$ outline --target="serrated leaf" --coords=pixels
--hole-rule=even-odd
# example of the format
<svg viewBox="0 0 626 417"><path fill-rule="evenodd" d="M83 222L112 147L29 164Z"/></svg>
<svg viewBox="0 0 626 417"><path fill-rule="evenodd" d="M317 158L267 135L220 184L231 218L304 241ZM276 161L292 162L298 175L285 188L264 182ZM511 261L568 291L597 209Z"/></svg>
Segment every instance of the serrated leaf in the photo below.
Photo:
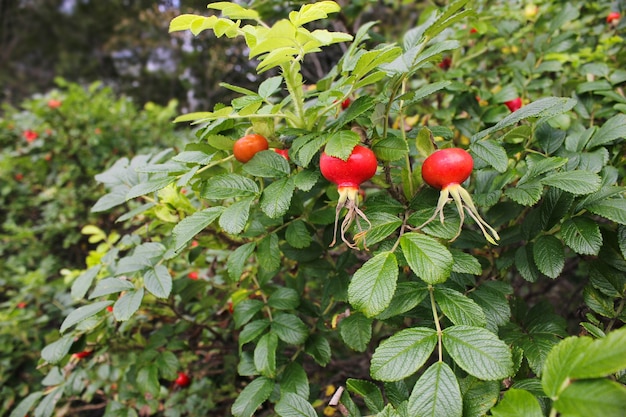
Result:
<svg viewBox="0 0 626 417"><path fill-rule="evenodd" d="M278 338L274 333L270 332L262 336L257 343L254 350L254 363L257 370L260 374L271 379L275 376L276 368L276 352L278 344Z"/></svg>
<svg viewBox="0 0 626 417"><path fill-rule="evenodd" d="M262 301L254 299L247 299L240 302L235 306L233 315L235 326L235 328L239 328L247 323L264 307L264 303Z"/></svg>
<svg viewBox="0 0 626 417"><path fill-rule="evenodd" d="M161 264L151 269L147 270L144 274L144 282L145 288L157 298L168 298L172 289L172 278L167 267Z"/></svg>
<svg viewBox="0 0 626 417"><path fill-rule="evenodd" d="M455 375L448 365L443 362L436 362L428 368L416 383L410 396L408 404L408 415L412 416L429 417L461 417L462 413L462 399L459 385Z"/></svg>
<svg viewBox="0 0 626 417"><path fill-rule="evenodd" d="M288 244L293 247L299 249L309 247L312 241L312 237L311 234L307 228L305 223L301 220L297 220L289 224L285 232L285 238Z"/></svg>
<svg viewBox="0 0 626 417"><path fill-rule="evenodd" d="M338 158L345 161L350 157L355 146L360 143L360 137L356 132L349 130L340 130L329 135L324 151L327 155Z"/></svg>
<svg viewBox="0 0 626 417"><path fill-rule="evenodd" d="M57 402L61 399L63 392L65 388L65 383L64 383L47 392L45 396L41 400L37 406L34 411L34 417L51 417L56 407Z"/></svg>
<svg viewBox="0 0 626 417"><path fill-rule="evenodd" d="M396 215L395 215L380 211L377 211L368 216L372 226L368 230L366 236L366 241L368 245L372 245L383 240L396 231L402 224L402 220Z"/></svg>
<svg viewBox="0 0 626 417"><path fill-rule="evenodd" d="M250 212L250 208L255 200L255 197L247 197L236 202L227 207L222 211L219 221L220 227L226 232L233 235L237 235L243 231L247 223Z"/></svg>
<svg viewBox="0 0 626 417"><path fill-rule="evenodd" d="M626 328L620 328L609 333L603 338L595 340L581 352L583 356L582 360L573 368L570 377L578 379L600 378L611 375L626 369Z"/></svg>
<svg viewBox="0 0 626 417"><path fill-rule="evenodd" d="M522 246L517 249L515 253L515 265L518 271L523 278L527 281L532 282L536 282L540 274L540 272L534 262L532 247L532 245Z"/></svg>
<svg viewBox="0 0 626 417"><path fill-rule="evenodd" d="M291 200L295 189L295 184L292 177L284 178L270 184L263 192L260 203L260 207L267 216L271 218L277 218L284 215L288 210L291 204Z"/></svg>
<svg viewBox="0 0 626 417"><path fill-rule="evenodd" d="M484 312L481 307L470 298L452 289L444 287L436 287L434 292L435 298L439 307L445 316L456 325L465 325L479 327L486 327L486 318Z"/></svg>
<svg viewBox="0 0 626 417"><path fill-rule="evenodd" d="M619 138L626 138L626 115L619 113L606 121L595 133L585 147L588 149L608 144Z"/></svg>
<svg viewBox="0 0 626 417"><path fill-rule="evenodd" d="M573 417L586 417L594 415L605 417L623 417L626 406L626 387L620 383L606 379L577 381L566 388L552 406L564 416Z"/></svg>
<svg viewBox="0 0 626 417"><path fill-rule="evenodd" d="M542 235L537 238L532 248L533 250L533 258L535 264L541 273L553 279L558 277L564 268L565 258L564 249L561 241L552 235Z"/></svg>
<svg viewBox="0 0 626 417"><path fill-rule="evenodd" d="M91 209L91 212L96 213L102 212L125 203L127 201L126 196L130 188L128 185L119 185L121 186L116 186L108 193L98 199Z"/></svg>
<svg viewBox="0 0 626 417"><path fill-rule="evenodd" d="M298 189L306 192L311 190L316 184L320 177L320 173L317 171L302 170L293 176L295 185Z"/></svg>
<svg viewBox="0 0 626 417"><path fill-rule="evenodd" d="M248 260L256 248L256 244L253 242L249 242L240 246L236 249L230 253L227 262L227 267L228 273L230 280L234 282L239 281L243 273L244 269L247 265Z"/></svg>
<svg viewBox="0 0 626 417"><path fill-rule="evenodd" d="M602 217L606 218L622 225L626 225L626 199L613 199L607 199L595 202L584 207L589 211Z"/></svg>
<svg viewBox="0 0 626 417"><path fill-rule="evenodd" d="M179 361L177 357L173 352L167 350L160 352L155 362L157 366L159 373L163 378L172 380L176 378L180 369L180 365Z"/></svg>
<svg viewBox="0 0 626 417"><path fill-rule="evenodd" d="M310 394L309 381L306 372L300 363L296 362L292 362L288 365L287 365L282 373L280 380L280 387L281 393L287 392L296 394L304 398L308 398Z"/></svg>
<svg viewBox="0 0 626 417"><path fill-rule="evenodd" d="M543 417L544 415L540 405L536 397L527 390L511 388L505 392L504 396L497 406L491 409L491 415L494 417Z"/></svg>
<svg viewBox="0 0 626 417"><path fill-rule="evenodd" d="M281 398L275 406L274 410L280 417L317 417L318 415L312 405L304 398L294 393L288 392L284 392L281 397Z"/></svg>
<svg viewBox="0 0 626 417"><path fill-rule="evenodd" d="M477 133L470 140L474 142L496 131L513 125L522 120L533 117L549 117L569 111L577 104L577 100L569 98L550 97L546 97L535 101L510 114L493 126Z"/></svg>
<svg viewBox="0 0 626 417"><path fill-rule="evenodd" d="M502 173L506 171L508 166L508 158L505 149L498 143L492 140L482 140L472 143L470 146L470 150L477 156L492 166L493 168Z"/></svg>
<svg viewBox="0 0 626 417"><path fill-rule="evenodd" d="M333 1L323 1L304 5L298 11L292 11L289 15L289 19L294 26L301 26L312 21L324 19L328 17L328 14L338 12L340 11L340 6Z"/></svg>
<svg viewBox="0 0 626 417"><path fill-rule="evenodd" d="M479 261L473 256L467 253L463 252L459 250L451 249L450 251L453 257L454 262L452 267L452 271L460 273L465 273L475 275L482 275L482 267Z"/></svg>
<svg viewBox="0 0 626 417"><path fill-rule="evenodd" d="M504 193L507 197L511 198L515 202L525 206L531 206L535 204L540 200L543 190L543 186L540 182L536 181L526 182L527 183L519 184L513 188L507 188Z"/></svg>
<svg viewBox="0 0 626 417"><path fill-rule="evenodd" d="M370 259L357 270L350 283L348 290L349 299L354 308L360 311L368 317L374 316L382 312L390 303L394 293L398 276L398 265L395 255L391 252L382 252Z"/></svg>
<svg viewBox="0 0 626 417"><path fill-rule="evenodd" d="M384 161L396 161L405 157L408 152L407 142L398 136L390 135L386 135L388 136L378 141L372 146L372 150L376 155L377 159Z"/></svg>
<svg viewBox="0 0 626 417"><path fill-rule="evenodd" d="M138 387L142 393L147 394L154 396L158 396L160 389L160 384L158 378L158 369L155 364L151 364L141 368L137 374L137 383Z"/></svg>
<svg viewBox="0 0 626 417"><path fill-rule="evenodd" d="M503 379L511 375L513 368L512 355L507 345L491 332L485 329L477 327L457 325L444 329L442 337L444 347L455 363L469 374L484 380L492 380Z"/></svg>
<svg viewBox="0 0 626 417"><path fill-rule="evenodd" d="M461 389L463 396L463 417L484 417L489 409L490 410L499 398L500 394L500 385L499 381L481 381L473 377L468 377L460 381Z"/></svg>
<svg viewBox="0 0 626 417"><path fill-rule="evenodd" d="M212 177L211 180L206 182L201 194L202 197L208 199L222 199L238 197L244 197L257 195L259 191L258 185L251 179L238 174L223 174Z"/></svg>
<svg viewBox="0 0 626 417"><path fill-rule="evenodd" d="M493 282L489 281L484 283L474 290L469 295L482 309L485 314L487 325L487 329L497 333L498 328L509 321L511 314L511 310L507 296L509 293L499 288L497 284L502 284L499 282Z"/></svg>
<svg viewBox="0 0 626 417"><path fill-rule="evenodd" d="M545 360L541 380L543 389L546 395L555 400L561 392L566 388L573 370L582 362L586 348L592 343L592 339L587 337L568 337L560 342L551 349Z"/></svg>
<svg viewBox="0 0 626 417"><path fill-rule="evenodd" d="M88 269L79 275L73 283L71 289L71 294L73 299L82 299L85 295L90 287L92 285L93 281L100 271L102 265L97 265Z"/></svg>
<svg viewBox="0 0 626 417"><path fill-rule="evenodd" d="M54 364L58 363L66 356L70 349L74 341L73 335L69 334L47 345L42 349L41 354L42 359L49 363Z"/></svg>
<svg viewBox="0 0 626 417"><path fill-rule="evenodd" d="M113 313L117 321L125 321L129 319L139 308L143 299L144 293L143 287L135 291L129 291L125 293L114 303Z"/></svg>
<svg viewBox="0 0 626 417"><path fill-rule="evenodd" d="M30 393L27 397L23 398L13 410L9 416L10 417L25 417L28 413L35 403L37 403L44 393L41 391L37 391Z"/></svg>
<svg viewBox="0 0 626 417"><path fill-rule="evenodd" d="M132 187L127 193L125 197L127 201L137 197L145 195L162 189L174 182L177 178L166 176L168 177L163 177L151 179L146 182L140 183Z"/></svg>
<svg viewBox="0 0 626 417"><path fill-rule="evenodd" d="M354 313L349 316L342 319L339 323L339 329L342 340L352 349L359 352L365 352L372 335L372 319L366 317L360 313Z"/></svg>
<svg viewBox="0 0 626 417"><path fill-rule="evenodd" d="M297 345L304 343L308 336L309 332L308 328L300 318L292 314L280 314L275 317L271 324L272 331L282 340L287 343Z"/></svg>
<svg viewBox="0 0 626 417"><path fill-rule="evenodd" d="M276 271L280 268L281 256L277 233L271 233L262 239L257 244L257 251L256 256L259 266L266 271Z"/></svg>
<svg viewBox="0 0 626 417"><path fill-rule="evenodd" d="M402 251L410 267L417 276L429 284L434 284L441 283L447 280L450 275L454 261L451 253L443 245L433 238L420 234L411 232L403 235L400 239Z"/></svg>
<svg viewBox="0 0 626 417"><path fill-rule="evenodd" d="M346 385L349 391L362 397L366 405L371 412L376 413L380 412L384 406L384 402L382 394L379 388L372 382L365 380L349 378Z"/></svg>
<svg viewBox="0 0 626 417"><path fill-rule="evenodd" d="M388 308L375 317L381 320L383 320L406 313L414 308L424 300L428 294L428 290L425 284L421 282L400 282L397 286L394 296Z"/></svg>
<svg viewBox="0 0 626 417"><path fill-rule="evenodd" d="M277 178L284 177L290 173L290 169L289 164L285 158L272 150L265 150L256 153L252 159L243 165L243 170L250 175L255 177L272 178Z"/></svg>
<svg viewBox="0 0 626 417"><path fill-rule="evenodd" d="M523 184L530 180L534 179L543 174L561 167L567 163L567 158L555 157L545 157L541 155L529 154L526 158L527 171L518 182L518 185Z"/></svg>
<svg viewBox="0 0 626 417"><path fill-rule="evenodd" d="M110 278L105 278L99 281L89 297L91 299L106 295L132 290L134 289L133 283L127 280L116 278L108 277Z"/></svg>
<svg viewBox="0 0 626 417"><path fill-rule="evenodd" d="M289 288L281 287L274 292L268 299L267 303L269 307L280 310L288 310L297 308L300 303L300 296L296 290Z"/></svg>
<svg viewBox="0 0 626 417"><path fill-rule="evenodd" d="M259 377L246 386L238 395L231 408L232 414L236 417L251 417L260 405L268 399L274 388L274 382L270 379L263 377Z"/></svg>
<svg viewBox="0 0 626 417"><path fill-rule="evenodd" d="M253 341L262 335L271 324L268 319L260 319L251 322L246 325L245 326L240 333L238 342L240 347L245 344Z"/></svg>
<svg viewBox="0 0 626 417"><path fill-rule="evenodd" d="M196 212L180 221L174 228L172 232L174 239L174 250L178 252L184 246L222 214L223 210L223 207L212 207Z"/></svg>
<svg viewBox="0 0 626 417"><path fill-rule="evenodd" d="M330 345L327 338L320 334L313 334L307 339L305 347L305 352L309 355L321 366L326 366L330 361L332 355Z"/></svg>
<svg viewBox="0 0 626 417"><path fill-rule="evenodd" d="M113 303L110 301L102 301L80 307L70 312L61 325L60 332L63 333L69 328L76 324L93 316Z"/></svg>
<svg viewBox="0 0 626 417"><path fill-rule="evenodd" d="M372 357L370 371L373 378L383 381L399 381L415 373L421 368L432 353L437 343L437 334L435 330L427 328L411 328L400 331L382 342L375 351Z"/></svg>
<svg viewBox="0 0 626 417"><path fill-rule="evenodd" d="M598 224L591 219L586 217L582 217L578 216L567 220L563 223L561 231L564 243L578 254L587 255L597 255L602 246L603 240Z"/></svg>
<svg viewBox="0 0 626 417"><path fill-rule="evenodd" d="M558 188L575 195L581 195L593 193L599 189L601 184L601 178L596 174L592 172L579 170L567 171L555 173L540 180L542 184Z"/></svg>
<svg viewBox="0 0 626 417"><path fill-rule="evenodd" d="M202 151L183 151L171 159L178 162L187 163L191 163L201 165L205 165L209 164L215 155L215 153L209 154Z"/></svg>

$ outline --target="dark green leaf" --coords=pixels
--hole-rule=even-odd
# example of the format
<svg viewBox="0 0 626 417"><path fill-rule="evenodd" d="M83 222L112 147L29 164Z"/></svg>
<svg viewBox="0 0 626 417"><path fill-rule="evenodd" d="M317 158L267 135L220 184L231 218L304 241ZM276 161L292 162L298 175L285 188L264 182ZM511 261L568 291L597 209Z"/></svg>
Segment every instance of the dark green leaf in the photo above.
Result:
<svg viewBox="0 0 626 417"><path fill-rule="evenodd" d="M254 363L257 370L260 374L271 379L275 376L276 368L276 351L278 344L278 338L274 333L270 332L262 336L257 343L254 352Z"/></svg>
<svg viewBox="0 0 626 417"><path fill-rule="evenodd" d="M594 147L608 144L619 138L626 138L626 115L619 113L606 121L595 133L587 144L586 148L590 149Z"/></svg>
<svg viewBox="0 0 626 417"><path fill-rule="evenodd" d="M326 366L330 362L331 356L331 350L330 345L327 338L322 335L318 334L313 334L307 340L305 348L305 352L309 355L314 358L315 362L322 366Z"/></svg>
<svg viewBox="0 0 626 417"><path fill-rule="evenodd" d="M267 303L270 307L281 310L288 310L297 308L300 303L300 297L297 291L291 288L282 287L275 291L269 298Z"/></svg>
<svg viewBox="0 0 626 417"><path fill-rule="evenodd" d="M565 171L552 174L540 180L542 184L558 188L575 195L581 195L593 193L599 189L601 184L601 180L599 176L593 172L578 170L573 171Z"/></svg>
<svg viewBox="0 0 626 417"><path fill-rule="evenodd" d="M512 388L506 391L503 398L497 406L491 409L491 415L495 417L543 417L544 415L536 397L526 390Z"/></svg>
<svg viewBox="0 0 626 417"><path fill-rule="evenodd" d="M470 298L452 289L444 287L435 287L435 291L434 295L438 305L445 316L453 323L457 325L465 325L479 327L486 327L486 317L481 307Z"/></svg>
<svg viewBox="0 0 626 417"><path fill-rule="evenodd" d="M291 201L295 188L295 183L292 177L287 177L270 184L264 191L260 202L261 210L271 218L277 218L285 214L291 205Z"/></svg>
<svg viewBox="0 0 626 417"><path fill-rule="evenodd" d="M372 332L372 319L366 317L360 313L354 313L344 318L339 323L340 334L342 339L350 348L359 352L364 352L366 349L371 338Z"/></svg>
<svg viewBox="0 0 626 417"><path fill-rule="evenodd" d="M252 159L243 165L243 170L250 175L257 177L272 178L278 178L286 176L290 173L290 169L289 164L285 158L272 150L267 150L256 153Z"/></svg>
<svg viewBox="0 0 626 417"><path fill-rule="evenodd" d="M416 383L410 396L408 404L408 415L412 416L429 417L461 417L462 413L462 399L459 385L456 377L448 365L444 362L436 362L428 368Z"/></svg>
<svg viewBox="0 0 626 417"><path fill-rule="evenodd" d="M388 136L376 142L372 148L378 159L384 161L395 161L404 158L407 154L408 150L406 141L399 137L391 135Z"/></svg>
<svg viewBox="0 0 626 417"><path fill-rule="evenodd" d="M381 391L376 385L369 381L350 378L347 381L347 387L349 391L362 397L366 405L371 412L376 413L380 412L384 407L384 402Z"/></svg>
<svg viewBox="0 0 626 417"><path fill-rule="evenodd" d="M145 394L149 394L156 398L159 395L160 389L160 384L158 378L158 369L155 364L151 364L141 368L137 375L137 384L140 391Z"/></svg>
<svg viewBox="0 0 626 417"><path fill-rule="evenodd" d="M286 392L282 394L280 401L276 405L274 409L277 414L282 417L317 417L318 415L312 405L304 398L294 393Z"/></svg>
<svg viewBox="0 0 626 417"><path fill-rule="evenodd" d="M239 328L247 323L263 308L264 304L262 301L254 299L246 299L236 304L233 315L234 320L235 324L235 328Z"/></svg>
<svg viewBox="0 0 626 417"><path fill-rule="evenodd" d="M260 267L267 271L275 271L279 269L281 260L278 237L275 233L271 233L259 241L257 245L257 250L256 257Z"/></svg>
<svg viewBox="0 0 626 417"><path fill-rule="evenodd" d="M402 251L409 265L415 274L427 283L434 284L445 282L450 275L454 261L452 256L446 247L433 238L420 234L411 232L403 235L400 239Z"/></svg>
<svg viewBox="0 0 626 417"><path fill-rule="evenodd" d="M540 272L553 279L558 277L564 268L565 258L564 249L561 241L552 235L542 235L538 237L533 246L533 258L536 265Z"/></svg>
<svg viewBox="0 0 626 417"><path fill-rule="evenodd" d="M353 277L348 289L349 299L354 308L362 312L368 317L374 316L382 312L390 303L396 287L396 283L398 275L398 267L395 255L391 252L382 252L370 259L360 268L356 272Z"/></svg>
<svg viewBox="0 0 626 417"><path fill-rule="evenodd" d="M236 417L251 417L260 405L268 399L274 388L274 382L270 379L263 377L259 377L246 386L240 393L231 407L232 414Z"/></svg>
<svg viewBox="0 0 626 417"><path fill-rule="evenodd" d="M304 398L308 398L310 394L309 381L306 372L300 363L296 362L292 362L286 366L282 374L280 382L280 389L282 393L287 392L296 394Z"/></svg>
<svg viewBox="0 0 626 417"><path fill-rule="evenodd" d="M483 140L472 143L470 146L470 150L476 155L495 168L499 172L505 172L508 165L508 158L506 152L502 146L493 140Z"/></svg>
<svg viewBox="0 0 626 417"><path fill-rule="evenodd" d="M238 235L243 231L248 221L250 212L250 208L255 201L255 197L247 197L236 202L227 207L222 211L219 221L220 227L226 232L233 235Z"/></svg>
<svg viewBox="0 0 626 417"><path fill-rule="evenodd" d="M305 342L309 334L309 329L300 318L292 314L280 314L275 317L271 324L272 330L280 339L289 344L299 345Z"/></svg>
<svg viewBox="0 0 626 417"><path fill-rule="evenodd" d="M577 253L584 255L597 255L602 245L603 239L598 224L590 218L578 216L567 220L563 223L561 231L564 243Z"/></svg>
<svg viewBox="0 0 626 417"><path fill-rule="evenodd" d="M307 228L305 223L301 220L296 220L288 225L285 234L285 238L291 247L299 249L309 247L312 241L312 237L311 234Z"/></svg>
<svg viewBox="0 0 626 417"><path fill-rule="evenodd" d="M351 154L355 146L360 143L360 137L357 133L350 130L341 130L330 135L324 151L327 155L335 157L346 161Z"/></svg>
<svg viewBox="0 0 626 417"><path fill-rule="evenodd" d="M49 363L55 364L61 361L69 351L74 341L74 337L70 334L63 337L47 345L42 349L41 354L42 359Z"/></svg>
<svg viewBox="0 0 626 417"><path fill-rule="evenodd" d="M435 330L427 328L409 328L396 333L381 343L372 356L370 371L373 378L384 381L399 381L417 372L431 355L437 343L437 334Z"/></svg>
<svg viewBox="0 0 626 417"><path fill-rule="evenodd" d="M626 199L605 199L591 204L586 207L590 212L606 218L622 225L626 225Z"/></svg>

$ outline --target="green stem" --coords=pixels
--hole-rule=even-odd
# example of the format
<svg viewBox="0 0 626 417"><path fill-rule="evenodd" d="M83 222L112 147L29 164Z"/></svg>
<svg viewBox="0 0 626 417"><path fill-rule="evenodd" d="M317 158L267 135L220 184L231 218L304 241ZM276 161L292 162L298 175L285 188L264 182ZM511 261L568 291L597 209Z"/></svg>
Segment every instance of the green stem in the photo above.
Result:
<svg viewBox="0 0 626 417"><path fill-rule="evenodd" d="M436 328L437 332L438 342L438 362L442 362L443 358L442 337L442 331L437 310L436 303L434 295L434 288L431 284L428 287L431 303L431 307Z"/></svg>
<svg viewBox="0 0 626 417"><path fill-rule="evenodd" d="M295 120L291 119L297 128L305 128L304 107L304 97L302 77L300 73L300 64L297 58L289 64L280 65L284 75L286 87L292 98L296 118Z"/></svg>

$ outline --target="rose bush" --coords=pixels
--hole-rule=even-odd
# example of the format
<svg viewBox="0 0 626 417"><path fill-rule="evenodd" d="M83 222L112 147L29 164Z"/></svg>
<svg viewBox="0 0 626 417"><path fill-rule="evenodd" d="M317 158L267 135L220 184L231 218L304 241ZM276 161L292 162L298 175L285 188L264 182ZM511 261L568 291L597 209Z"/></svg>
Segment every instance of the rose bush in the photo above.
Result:
<svg viewBox="0 0 626 417"><path fill-rule="evenodd" d="M255 9L228 2L209 3L210 16L182 15L171 21L170 31L211 32L224 39L243 37L263 79L256 91L225 84L241 96L209 111L178 116L177 122L192 122L197 138L182 149L124 157L95 178L108 189L91 210L99 214L131 204L119 218L132 232L114 233L98 228L83 229L97 246L87 259L87 269L69 274L75 309L68 310L57 336L41 351L45 390L30 391L10 416L49 416L56 408L98 405L106 416L174 415L389 416L621 416L626 406L625 368L626 220L624 140L626 136L624 46L619 24L607 26L608 2L540 3L536 8L460 0L444 8L423 7L399 40L381 36L375 22L362 23L352 35L324 25L342 11L331 1L306 4L278 20L263 20ZM369 224L365 230L345 222L342 232L355 237L355 247L332 245L338 187L323 178L319 168L320 153L346 161L361 143L372 150L378 161L377 172L353 195ZM454 187L472 216L462 219L463 204L451 205L422 180L421 165L436 149L465 148L474 160L470 179ZM344 55L322 79L306 81L301 66L321 50L343 45ZM235 140L252 131L267 138L269 150L260 150L243 163L232 156ZM190 377L188 387L175 383L181 371ZM70 354L85 351L94 353L76 362ZM270 148L289 149L287 159ZM429 221L438 209L445 221ZM494 232L492 239L481 229L486 223ZM505 104L520 97L522 107Z"/></svg>

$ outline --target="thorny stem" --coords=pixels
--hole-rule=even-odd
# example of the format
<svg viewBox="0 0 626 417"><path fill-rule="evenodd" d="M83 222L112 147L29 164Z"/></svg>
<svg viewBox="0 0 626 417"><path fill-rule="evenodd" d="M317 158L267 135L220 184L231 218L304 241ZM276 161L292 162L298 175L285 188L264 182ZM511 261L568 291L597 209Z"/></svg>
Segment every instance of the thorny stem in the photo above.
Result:
<svg viewBox="0 0 626 417"><path fill-rule="evenodd" d="M437 308L434 296L434 288L431 284L428 287L431 303L431 307L436 328L437 332L438 342L438 362L442 362L443 358L442 335L442 331L437 310Z"/></svg>

